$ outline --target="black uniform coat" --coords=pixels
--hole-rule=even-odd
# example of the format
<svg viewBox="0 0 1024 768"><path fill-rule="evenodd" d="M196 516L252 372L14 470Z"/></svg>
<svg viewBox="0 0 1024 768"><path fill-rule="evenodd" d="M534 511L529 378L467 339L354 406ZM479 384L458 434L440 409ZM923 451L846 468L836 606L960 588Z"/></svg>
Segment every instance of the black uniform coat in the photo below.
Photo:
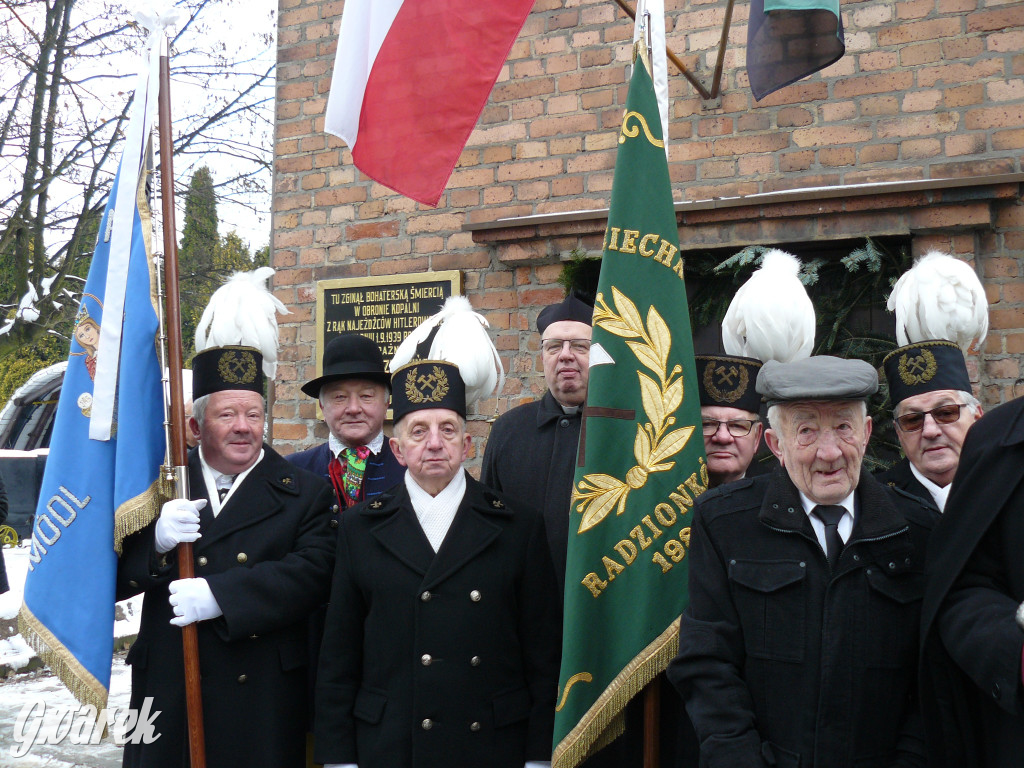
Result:
<svg viewBox="0 0 1024 768"><path fill-rule="evenodd" d="M212 768L232 766L283 768L305 765L307 632L309 612L325 600L332 566L333 531L328 526L332 489L319 478L293 466L265 444L264 457L244 479L214 520L208 505L201 513L201 537L194 545L196 576L206 578L224 616L197 623L207 763ZM174 614L168 602L168 583L179 577L175 550L164 556L156 554L152 525L125 540L118 570L118 599L145 592L140 632L126 659L132 668L131 707L140 708L146 696L153 696L152 711L161 711L153 726L162 736L151 744L126 745L123 765L141 768L180 768L188 763L181 629L169 623ZM189 479L192 499L208 498L196 449L189 458Z"/></svg>
<svg viewBox="0 0 1024 768"><path fill-rule="evenodd" d="M888 469L874 474L875 478L880 482L891 487L898 488L920 498L940 512L932 495L913 473L909 459L904 457Z"/></svg>
<svg viewBox="0 0 1024 768"><path fill-rule="evenodd" d="M857 491L854 529L832 574L793 483L783 468L773 474L731 483L702 495L695 506L690 548L690 605L681 618L679 653L667 673L682 695L700 741L702 767L881 768L924 765L923 729L916 700L917 636L924 585L925 544L937 515L918 499L887 488L862 471Z"/></svg>
<svg viewBox="0 0 1024 768"><path fill-rule="evenodd" d="M542 509L552 557L560 588L564 586L571 499L582 421L582 414L566 415L549 390L541 400L518 406L499 417L492 426L485 448L480 479L487 486Z"/></svg>
<svg viewBox="0 0 1024 768"><path fill-rule="evenodd" d="M1024 399L1017 399L986 414L968 432L943 518L934 535L928 565L929 582L923 606L921 676L923 704L930 745L934 746L933 764L939 768L1020 768L1024 763L1024 694L1021 682L1021 659L1024 633L1013 618L1024 595Z"/></svg>
<svg viewBox="0 0 1024 768"><path fill-rule="evenodd" d="M510 508L500 496L468 476L466 494L436 556L415 515L404 483L372 501L353 507L342 516L334 576L317 680L314 758L320 763L358 763L360 768L521 768L527 760L550 760L558 670L560 609L541 516L528 507Z"/></svg>

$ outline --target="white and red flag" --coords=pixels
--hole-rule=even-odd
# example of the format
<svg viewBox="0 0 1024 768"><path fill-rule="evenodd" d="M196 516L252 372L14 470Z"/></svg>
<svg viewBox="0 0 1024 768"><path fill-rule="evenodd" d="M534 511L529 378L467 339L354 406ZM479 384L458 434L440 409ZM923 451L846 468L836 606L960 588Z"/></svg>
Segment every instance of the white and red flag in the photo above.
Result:
<svg viewBox="0 0 1024 768"><path fill-rule="evenodd" d="M350 147L356 167L371 178L421 203L436 205L487 100L510 49L533 5L535 0L503 0L497 3L480 0L348 0L344 7L325 124L326 130L344 140Z"/></svg>

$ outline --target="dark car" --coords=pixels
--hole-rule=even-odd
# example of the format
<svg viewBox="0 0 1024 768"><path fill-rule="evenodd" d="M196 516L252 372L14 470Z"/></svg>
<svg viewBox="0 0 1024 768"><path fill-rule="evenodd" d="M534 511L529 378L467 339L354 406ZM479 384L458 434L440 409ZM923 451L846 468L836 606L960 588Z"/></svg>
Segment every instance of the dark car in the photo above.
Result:
<svg viewBox="0 0 1024 768"><path fill-rule="evenodd" d="M6 524L14 529L20 538L29 536L35 511L53 427L57 404L67 363L61 362L37 372L13 394L0 413L0 472L9 502L9 512Z"/></svg>

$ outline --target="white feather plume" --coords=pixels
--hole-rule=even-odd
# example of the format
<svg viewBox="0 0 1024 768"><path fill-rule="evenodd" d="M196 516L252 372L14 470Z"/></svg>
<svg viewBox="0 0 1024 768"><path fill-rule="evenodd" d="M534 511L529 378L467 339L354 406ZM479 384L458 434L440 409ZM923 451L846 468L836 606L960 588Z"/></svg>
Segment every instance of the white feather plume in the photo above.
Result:
<svg viewBox="0 0 1024 768"><path fill-rule="evenodd" d="M809 357L813 349L816 323L814 307L798 275L801 263L794 255L773 248L764 255L760 268L739 288L724 317L722 327L723 345L727 354L751 357L763 361L774 360L786 362Z"/></svg>
<svg viewBox="0 0 1024 768"><path fill-rule="evenodd" d="M427 358L446 361L458 366L466 387L467 406L481 398L501 389L504 383L504 372L499 355L488 334L489 322L481 315L474 312L468 299L462 296L451 296L445 302L441 310L423 322L409 334L393 355L390 366L392 372L414 359L417 345L425 340L435 326L440 326L432 341Z"/></svg>
<svg viewBox="0 0 1024 768"><path fill-rule="evenodd" d="M269 291L266 282L275 272L273 268L261 267L251 272L236 272L219 288L213 293L196 329L195 347L198 352L208 348L235 345L249 346L259 349L263 357L263 369L265 374L272 379L276 372L278 341L278 328L276 314L290 314L284 304Z"/></svg>
<svg viewBox="0 0 1024 768"><path fill-rule="evenodd" d="M928 340L940 339L957 343L966 353L975 339L980 344L988 333L988 303L982 284L973 269L966 262L937 251L931 251L918 259L913 267L901 276L887 302L887 308L895 313L897 341L901 346Z"/></svg>

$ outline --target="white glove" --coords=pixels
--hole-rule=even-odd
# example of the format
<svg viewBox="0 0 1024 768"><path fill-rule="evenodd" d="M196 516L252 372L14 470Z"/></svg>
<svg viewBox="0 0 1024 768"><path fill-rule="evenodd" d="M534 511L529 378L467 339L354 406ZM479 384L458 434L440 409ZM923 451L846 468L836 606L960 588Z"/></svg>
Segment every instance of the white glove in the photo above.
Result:
<svg viewBox="0 0 1024 768"><path fill-rule="evenodd" d="M550 768L550 761L529 761L525 763L525 768Z"/></svg>
<svg viewBox="0 0 1024 768"><path fill-rule="evenodd" d="M183 627L194 622L217 618L223 613L207 582L204 578L189 578L172 581L169 586L169 602L172 607L175 617L169 622L173 625Z"/></svg>
<svg viewBox="0 0 1024 768"><path fill-rule="evenodd" d="M155 527L155 543L156 549L159 554L167 553L183 542L193 542L200 538L199 528L200 524L199 512L206 506L208 500L202 499L192 501L185 499L174 499L165 503L162 508Z"/></svg>

